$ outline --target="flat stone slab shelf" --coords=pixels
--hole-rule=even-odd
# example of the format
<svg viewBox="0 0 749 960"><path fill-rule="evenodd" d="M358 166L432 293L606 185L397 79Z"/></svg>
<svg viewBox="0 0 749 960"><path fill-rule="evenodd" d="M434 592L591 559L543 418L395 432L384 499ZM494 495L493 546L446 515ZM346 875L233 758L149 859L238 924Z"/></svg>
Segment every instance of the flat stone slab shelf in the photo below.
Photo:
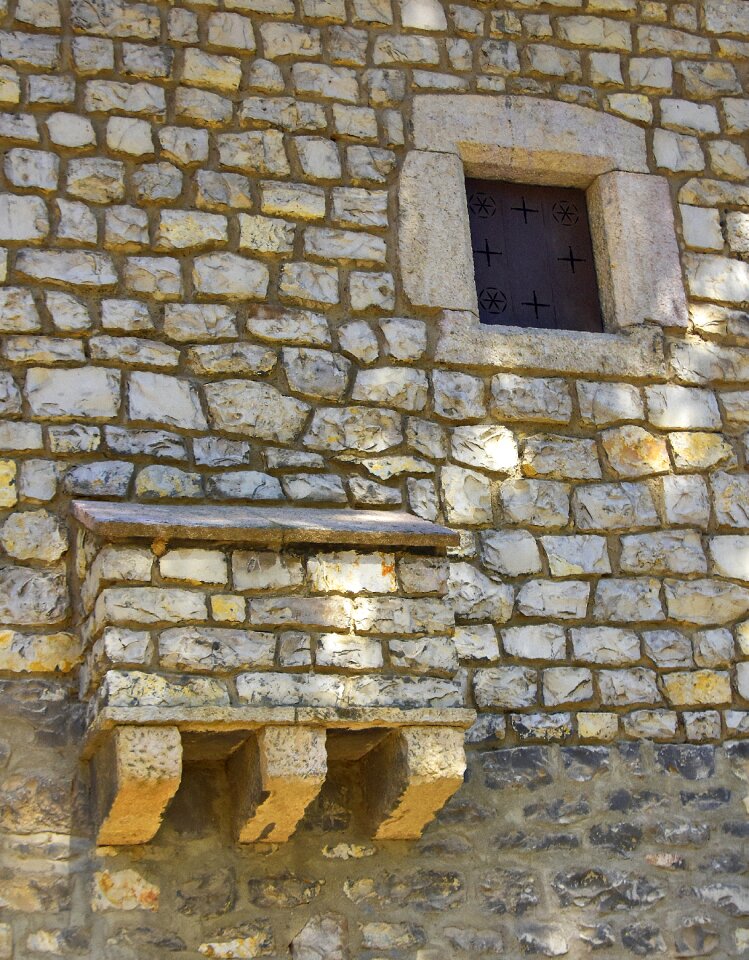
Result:
<svg viewBox="0 0 749 960"><path fill-rule="evenodd" d="M90 759L109 731L115 727L129 725L174 726L184 733L215 733L253 731L267 725L286 726L300 724L334 730L359 730L377 728L393 729L404 726L430 726L466 729L476 720L476 711L465 708L420 708L412 709L390 708L274 707L227 707L201 708L153 706L149 707L103 707L88 728L82 752L83 760Z"/></svg>
<svg viewBox="0 0 749 960"><path fill-rule="evenodd" d="M292 544L334 544L373 547L389 546L445 548L459 544L459 535L454 531L403 512L251 507L220 505L155 505L85 501L74 501L71 506L73 517L83 526L104 539L146 538L168 540L178 539L206 541L240 542L281 547Z"/></svg>

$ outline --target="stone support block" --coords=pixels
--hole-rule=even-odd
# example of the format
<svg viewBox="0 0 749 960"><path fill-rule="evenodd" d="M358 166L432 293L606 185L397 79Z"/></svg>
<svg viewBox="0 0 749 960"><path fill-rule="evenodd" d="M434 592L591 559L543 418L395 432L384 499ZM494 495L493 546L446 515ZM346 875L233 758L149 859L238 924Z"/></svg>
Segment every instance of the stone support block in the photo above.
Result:
<svg viewBox="0 0 749 960"><path fill-rule="evenodd" d="M364 784L374 839L414 839L420 836L425 827L462 784L466 765L463 730L452 728L415 727L394 730L365 760Z"/></svg>
<svg viewBox="0 0 749 960"><path fill-rule="evenodd" d="M182 769L182 746L178 727L121 726L114 729L93 759L94 790L98 823L97 844L102 845L131 845L149 842L158 831L165 810L180 784Z"/></svg>
<svg viewBox="0 0 749 960"><path fill-rule="evenodd" d="M289 839L308 806L315 798L322 787L327 772L326 735L324 728L306 726L267 726L251 737L229 759L229 776L234 788L236 811L236 834L239 842L281 842Z"/></svg>

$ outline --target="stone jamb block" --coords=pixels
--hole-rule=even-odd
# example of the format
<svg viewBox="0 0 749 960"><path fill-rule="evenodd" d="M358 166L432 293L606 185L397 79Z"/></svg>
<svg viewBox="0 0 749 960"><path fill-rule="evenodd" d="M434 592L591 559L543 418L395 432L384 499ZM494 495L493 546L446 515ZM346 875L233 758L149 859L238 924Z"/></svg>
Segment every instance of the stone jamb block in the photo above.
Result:
<svg viewBox="0 0 749 960"><path fill-rule="evenodd" d="M587 191L591 231L598 276L602 309L607 325L619 330L651 320L663 327L686 328L688 321L688 311L682 274L669 184L665 177L616 171L597 177Z"/></svg>
<svg viewBox="0 0 749 960"><path fill-rule="evenodd" d="M267 726L251 737L229 759L228 770L235 794L236 837L240 843L263 842L281 842L289 839L307 807L320 792L327 772L326 737L325 728L306 726Z"/></svg>
<svg viewBox="0 0 749 960"><path fill-rule="evenodd" d="M98 824L97 845L129 845L145 843L151 840L158 831L166 808L176 792L180 783L182 770L182 747L180 733L176 726L121 726L115 728L93 757L93 775L95 802Z"/></svg>
<svg viewBox="0 0 749 960"><path fill-rule="evenodd" d="M396 729L365 758L363 773L366 799L374 840L419 838L426 826L462 784L466 765L463 730L452 728L415 727Z"/></svg>
<svg viewBox="0 0 749 960"><path fill-rule="evenodd" d="M463 320L477 313L469 222L464 180L466 174L528 183L583 187L587 193L605 328L610 333L653 322L665 327L687 327L687 309L671 200L665 179L648 174L644 130L628 121L575 105L525 97L478 95L423 95L413 98L413 150L406 156L400 177L398 235L404 289L409 300L417 306L465 312ZM520 329L495 327L482 339L500 344L504 337L520 338ZM607 335L580 333L581 347L608 340L608 351L612 345ZM555 344L555 331L533 330L533 338ZM632 371L627 356L615 372ZM638 342L633 352L649 352ZM652 268L642 272L641 262L648 262ZM438 359L447 359L438 345Z"/></svg>

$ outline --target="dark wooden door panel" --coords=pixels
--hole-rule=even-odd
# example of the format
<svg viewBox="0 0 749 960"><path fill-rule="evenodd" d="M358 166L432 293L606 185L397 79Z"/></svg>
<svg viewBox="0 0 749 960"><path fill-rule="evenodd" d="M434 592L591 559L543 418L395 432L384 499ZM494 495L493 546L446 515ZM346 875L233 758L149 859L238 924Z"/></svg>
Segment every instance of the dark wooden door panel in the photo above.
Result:
<svg viewBox="0 0 749 960"><path fill-rule="evenodd" d="M482 323L531 327L599 331L603 329L585 196L582 190L527 185L468 178L466 185L480 319Z"/></svg>

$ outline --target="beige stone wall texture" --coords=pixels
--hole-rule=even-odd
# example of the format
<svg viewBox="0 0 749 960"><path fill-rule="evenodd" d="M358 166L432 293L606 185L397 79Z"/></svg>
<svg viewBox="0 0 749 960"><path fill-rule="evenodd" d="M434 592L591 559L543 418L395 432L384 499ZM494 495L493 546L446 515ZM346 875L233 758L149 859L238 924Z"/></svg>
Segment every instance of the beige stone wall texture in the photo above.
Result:
<svg viewBox="0 0 749 960"><path fill-rule="evenodd" d="M749 158L749 0L519 0L455 3L438 0L0 0L0 960L291 957L295 960L410 960L749 956ZM406 747L412 732L378 753L377 778L363 776L360 747L339 730L327 736L327 779L287 842L236 843L236 785L220 735L182 732L181 784L152 843L96 847L90 766L79 758L97 695L114 693L126 707L152 706L280 704L290 688L339 712L358 707L474 709L465 781L419 840L373 840L365 814L391 777L410 778L409 817L422 801ZM587 186L609 265L599 263L609 332L598 335L479 330L471 306L460 166L496 165L500 139L504 176ZM69 518L71 500L404 511L460 532L449 551L263 547L129 538L86 545ZM155 830L163 798L181 780L174 725L161 734L150 811ZM578 165L568 145L586 129L610 132L590 155L630 157L628 166ZM272 770L253 780L252 758L241 753L259 806L267 792L288 801ZM460 96L471 95L471 147L443 146L460 140ZM559 121L561 105L582 108L576 134ZM493 105L517 126L494 136ZM670 199L680 258L671 255ZM133 819L122 790L117 816Z"/></svg>

